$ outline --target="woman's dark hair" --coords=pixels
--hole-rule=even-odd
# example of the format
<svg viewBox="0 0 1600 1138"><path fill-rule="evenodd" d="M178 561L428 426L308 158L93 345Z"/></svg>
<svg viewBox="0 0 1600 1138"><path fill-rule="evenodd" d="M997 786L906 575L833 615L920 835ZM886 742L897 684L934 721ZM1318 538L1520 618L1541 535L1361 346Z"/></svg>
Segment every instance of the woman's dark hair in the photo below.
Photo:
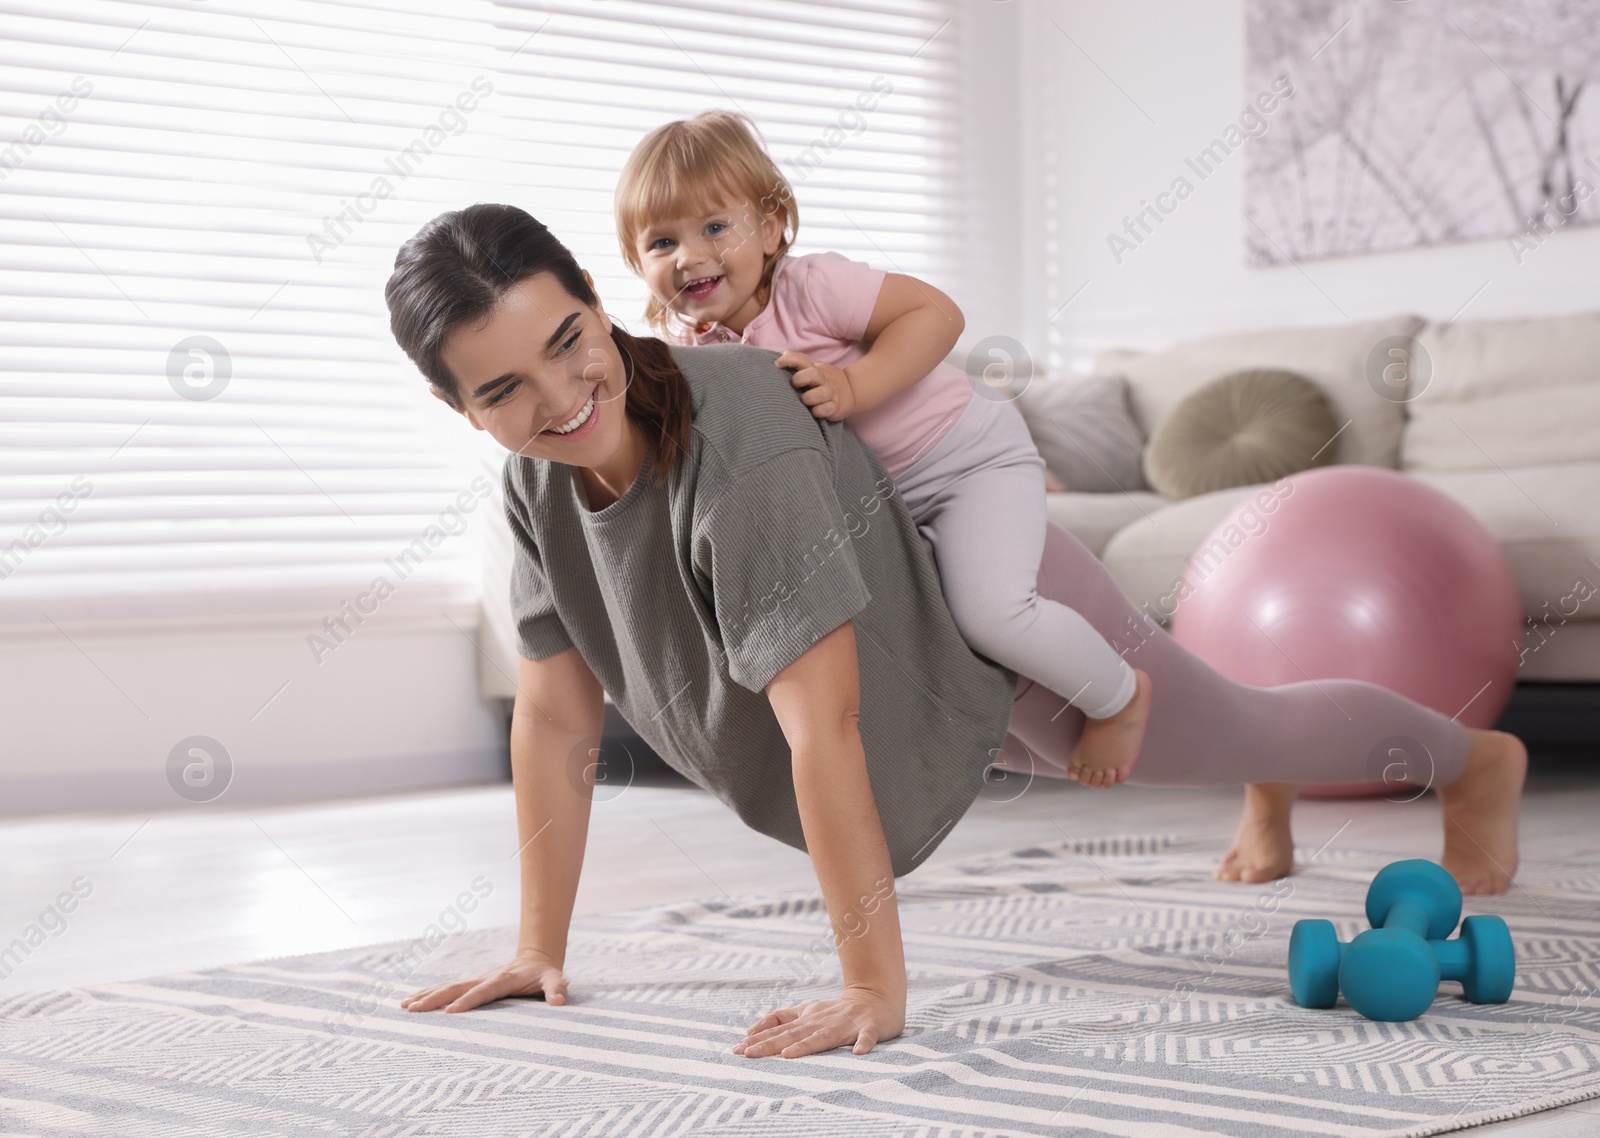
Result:
<svg viewBox="0 0 1600 1138"><path fill-rule="evenodd" d="M437 216L401 246L384 292L396 341L443 399L458 412L463 406L457 383L439 356L444 342L455 329L484 319L513 284L542 272L550 272L571 296L592 308L598 301L571 252L540 222L519 207L481 203ZM651 337L633 337L613 321L610 335L622 355L628 381L625 409L653 447L656 480L663 483L689 445L693 412L689 387L664 341Z"/></svg>

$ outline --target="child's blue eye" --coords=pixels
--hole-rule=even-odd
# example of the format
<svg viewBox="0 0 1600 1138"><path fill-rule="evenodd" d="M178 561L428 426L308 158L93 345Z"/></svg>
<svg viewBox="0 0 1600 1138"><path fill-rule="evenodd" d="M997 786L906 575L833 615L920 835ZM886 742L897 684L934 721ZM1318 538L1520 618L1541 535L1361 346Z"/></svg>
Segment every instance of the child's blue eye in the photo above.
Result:
<svg viewBox="0 0 1600 1138"><path fill-rule="evenodd" d="M708 233L715 235L715 233L727 227L723 224L725 223L716 222L708 224L707 229Z"/></svg>
<svg viewBox="0 0 1600 1138"><path fill-rule="evenodd" d="M650 247L652 250L657 249L664 248L666 244L671 244L671 238L661 237L652 242Z"/></svg>

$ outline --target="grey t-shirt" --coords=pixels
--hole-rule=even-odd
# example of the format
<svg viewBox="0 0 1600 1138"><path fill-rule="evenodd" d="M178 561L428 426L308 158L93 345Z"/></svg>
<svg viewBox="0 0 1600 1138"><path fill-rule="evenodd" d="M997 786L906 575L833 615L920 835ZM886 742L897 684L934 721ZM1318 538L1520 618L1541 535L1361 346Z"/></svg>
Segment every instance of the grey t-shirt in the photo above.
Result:
<svg viewBox="0 0 1600 1138"><path fill-rule="evenodd" d="M663 486L656 483L651 456L622 498L598 511L587 510L574 466L510 455L505 466L506 505L516 548L510 595L522 657L538 660L575 646L629 724L674 768L727 803L749 826L804 851L787 742L763 690L776 674L843 621L854 620L860 670L860 730L873 792L897 877L920 865L981 792L985 770L1005 738L1016 675L968 648L949 615L931 552L878 459L845 425L814 419L774 361L779 353L739 343L672 348L691 390L695 419L689 450Z"/></svg>

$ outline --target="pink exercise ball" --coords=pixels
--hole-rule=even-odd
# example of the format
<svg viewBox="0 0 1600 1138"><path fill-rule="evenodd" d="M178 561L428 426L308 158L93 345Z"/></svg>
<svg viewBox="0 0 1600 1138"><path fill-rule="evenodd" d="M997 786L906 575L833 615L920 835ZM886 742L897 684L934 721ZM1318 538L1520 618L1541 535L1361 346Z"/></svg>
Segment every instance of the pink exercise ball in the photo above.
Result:
<svg viewBox="0 0 1600 1138"><path fill-rule="evenodd" d="M1265 687L1314 679L1348 678L1374 682L1475 728L1492 728L1510 699L1520 661L1524 614L1514 576L1497 542L1476 518L1455 500L1415 479L1384 467L1346 464L1311 468L1269 485L1234 509L1206 538L1189 560L1171 622L1173 638L1235 682ZM1304 788L1322 796L1371 795L1391 790L1380 782Z"/></svg>

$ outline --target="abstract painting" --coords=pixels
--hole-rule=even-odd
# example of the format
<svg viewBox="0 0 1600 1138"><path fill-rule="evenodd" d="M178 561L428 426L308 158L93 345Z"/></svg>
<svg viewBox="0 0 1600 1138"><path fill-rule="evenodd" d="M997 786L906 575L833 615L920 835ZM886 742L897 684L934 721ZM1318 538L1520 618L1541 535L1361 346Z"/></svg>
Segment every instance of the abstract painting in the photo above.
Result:
<svg viewBox="0 0 1600 1138"><path fill-rule="evenodd" d="M1503 239L1519 264L1561 229L1600 222L1600 3L1595 0L1246 0L1246 92L1257 92L1286 75L1294 90L1248 147L1244 225L1248 264L1266 265L1478 239Z"/></svg>

